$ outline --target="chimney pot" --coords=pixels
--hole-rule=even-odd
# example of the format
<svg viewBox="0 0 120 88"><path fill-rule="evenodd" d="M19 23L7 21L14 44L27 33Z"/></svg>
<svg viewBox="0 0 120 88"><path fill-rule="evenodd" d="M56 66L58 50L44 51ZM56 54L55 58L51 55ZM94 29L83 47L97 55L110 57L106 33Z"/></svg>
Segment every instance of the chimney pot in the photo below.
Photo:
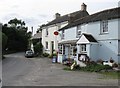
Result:
<svg viewBox="0 0 120 88"><path fill-rule="evenodd" d="M55 16L56 19L60 17L61 15L58 13L56 13Z"/></svg>
<svg viewBox="0 0 120 88"><path fill-rule="evenodd" d="M87 5L86 6L83 2L81 6L81 11L86 11Z"/></svg>

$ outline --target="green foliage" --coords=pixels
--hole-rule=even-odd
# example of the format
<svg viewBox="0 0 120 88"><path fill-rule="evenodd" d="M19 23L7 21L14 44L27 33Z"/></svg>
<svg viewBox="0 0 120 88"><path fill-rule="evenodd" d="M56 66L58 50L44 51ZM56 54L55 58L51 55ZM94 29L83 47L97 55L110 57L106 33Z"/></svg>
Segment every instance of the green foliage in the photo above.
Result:
<svg viewBox="0 0 120 88"><path fill-rule="evenodd" d="M18 18L13 18L15 19L12 19L7 23L14 27L19 28L22 26L25 26L25 22L17 19ZM19 27L19 25L20 25L20 26Z"/></svg>
<svg viewBox="0 0 120 88"><path fill-rule="evenodd" d="M64 70L69 71L73 71L69 68L71 67L66 67L64 68L62 69Z"/></svg>
<svg viewBox="0 0 120 88"><path fill-rule="evenodd" d="M107 65L94 64L91 64L85 67L81 67L81 70L85 71L96 72L100 72L102 70L106 70L111 69L113 68Z"/></svg>
<svg viewBox="0 0 120 88"><path fill-rule="evenodd" d="M8 51L23 51L27 50L29 42L30 36L31 38L31 33L27 33L27 27L25 27L25 22L17 19L17 18L13 19L8 22L8 24L4 24L2 27L2 31L8 38L7 45L6 46L8 49ZM10 26L7 25L9 24Z"/></svg>
<svg viewBox="0 0 120 88"><path fill-rule="evenodd" d="M118 71L119 72L115 71L113 72L101 72L101 74L103 74L105 79L108 78L116 79L120 79L120 72Z"/></svg>
<svg viewBox="0 0 120 88"><path fill-rule="evenodd" d="M47 53L43 53L44 58L45 57L48 57L50 55Z"/></svg>
<svg viewBox="0 0 120 88"><path fill-rule="evenodd" d="M6 47L7 43L7 41L8 37L3 33L2 34L2 51L4 51Z"/></svg>
<svg viewBox="0 0 120 88"><path fill-rule="evenodd" d="M37 39L32 39L33 46L34 45L35 45L40 41Z"/></svg>
<svg viewBox="0 0 120 88"><path fill-rule="evenodd" d="M52 58L53 56L57 56L57 54L55 53L52 54L47 57Z"/></svg>
<svg viewBox="0 0 120 88"><path fill-rule="evenodd" d="M43 47L44 46L40 43L37 43L34 47L35 54L37 54L42 55Z"/></svg>
<svg viewBox="0 0 120 88"><path fill-rule="evenodd" d="M106 70L112 69L112 67L107 65L96 64L96 63L92 61L93 62L89 63L90 64L85 67L80 67L79 65L75 65L74 69L72 70L75 71L82 71L95 72L99 72L103 70L108 71ZM71 70L70 67L66 67L68 68L64 68L64 70Z"/></svg>

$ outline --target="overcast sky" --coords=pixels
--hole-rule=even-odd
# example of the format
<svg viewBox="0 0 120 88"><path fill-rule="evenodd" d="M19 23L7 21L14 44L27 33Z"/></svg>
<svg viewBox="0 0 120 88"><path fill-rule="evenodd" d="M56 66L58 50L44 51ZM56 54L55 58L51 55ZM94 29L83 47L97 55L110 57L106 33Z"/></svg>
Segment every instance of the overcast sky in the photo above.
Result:
<svg viewBox="0 0 120 88"><path fill-rule="evenodd" d="M87 11L91 14L107 9L118 7L118 4L119 0L0 0L0 22L4 24L5 23L6 23L11 19L17 18L23 20L29 28L29 31L32 25L34 29L34 34L39 25L44 24L54 19L54 14L56 13L60 13L62 15L69 14L69 13L77 11L81 9L81 4L84 2L87 6Z"/></svg>

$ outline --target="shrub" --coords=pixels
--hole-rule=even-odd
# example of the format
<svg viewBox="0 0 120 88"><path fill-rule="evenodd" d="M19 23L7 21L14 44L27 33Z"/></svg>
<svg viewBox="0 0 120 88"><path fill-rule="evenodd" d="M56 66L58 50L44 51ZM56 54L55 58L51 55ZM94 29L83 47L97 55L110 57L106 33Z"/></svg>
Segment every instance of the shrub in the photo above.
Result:
<svg viewBox="0 0 120 88"><path fill-rule="evenodd" d="M53 56L52 54L47 57L51 58L53 57Z"/></svg>
<svg viewBox="0 0 120 88"><path fill-rule="evenodd" d="M3 32L2 34L2 51L4 51L6 47L8 38ZM0 41L1 41L1 40L0 39Z"/></svg>
<svg viewBox="0 0 120 88"><path fill-rule="evenodd" d="M102 70L106 70L111 69L113 68L107 65L94 64L91 64L85 67L81 67L81 70L85 71L96 72L100 72Z"/></svg>
<svg viewBox="0 0 120 88"><path fill-rule="evenodd" d="M96 62L100 64L103 64L103 60L102 59L98 59Z"/></svg>
<svg viewBox="0 0 120 88"><path fill-rule="evenodd" d="M42 55L43 47L41 43L37 43L34 47L35 54L37 54Z"/></svg>
<svg viewBox="0 0 120 88"><path fill-rule="evenodd" d="M53 56L57 56L57 54L55 53L52 54L47 57L52 58Z"/></svg>
<svg viewBox="0 0 120 88"><path fill-rule="evenodd" d="M115 63L111 66L114 67L118 67L118 65L119 64Z"/></svg>
<svg viewBox="0 0 120 88"><path fill-rule="evenodd" d="M45 57L48 57L50 55L47 53L43 53L44 58Z"/></svg>
<svg viewBox="0 0 120 88"><path fill-rule="evenodd" d="M94 61L89 61L91 62L87 63L87 66L93 65L97 65L98 64Z"/></svg>
<svg viewBox="0 0 120 88"><path fill-rule="evenodd" d="M113 63L115 61L111 58L110 57L110 62Z"/></svg>

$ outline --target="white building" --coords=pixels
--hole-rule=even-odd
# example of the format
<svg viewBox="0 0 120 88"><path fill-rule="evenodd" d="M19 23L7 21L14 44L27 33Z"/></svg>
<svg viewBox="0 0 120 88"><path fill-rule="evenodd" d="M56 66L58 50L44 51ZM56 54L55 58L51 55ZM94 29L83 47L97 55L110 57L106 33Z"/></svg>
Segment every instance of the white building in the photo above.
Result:
<svg viewBox="0 0 120 88"><path fill-rule="evenodd" d="M88 56L91 60L95 60L95 61L99 59L106 60L110 60L110 58L111 58L117 62L118 62L118 59L120 59L120 26L119 28L120 22L120 14L117 13L120 13L120 7L117 8L115 8L102 11L76 20L64 27L60 29L59 28L59 32L62 36L61 35L61 40L59 37L59 51L60 51L58 55L58 60L61 64L64 59L73 59L77 61L77 65L78 64L82 61L85 61Z"/></svg>
<svg viewBox="0 0 120 88"><path fill-rule="evenodd" d="M60 39L58 38L59 36L54 35L54 32L57 31L73 21L74 20L79 19L77 18L81 18L85 16L89 15L87 11L86 10L86 5L83 3L81 6L81 10L75 12L62 16L58 13L55 14L55 16L56 18L52 21L42 27L42 40L43 48L43 52L46 53L52 54L55 49L56 53L58 50L58 43L57 39Z"/></svg>

